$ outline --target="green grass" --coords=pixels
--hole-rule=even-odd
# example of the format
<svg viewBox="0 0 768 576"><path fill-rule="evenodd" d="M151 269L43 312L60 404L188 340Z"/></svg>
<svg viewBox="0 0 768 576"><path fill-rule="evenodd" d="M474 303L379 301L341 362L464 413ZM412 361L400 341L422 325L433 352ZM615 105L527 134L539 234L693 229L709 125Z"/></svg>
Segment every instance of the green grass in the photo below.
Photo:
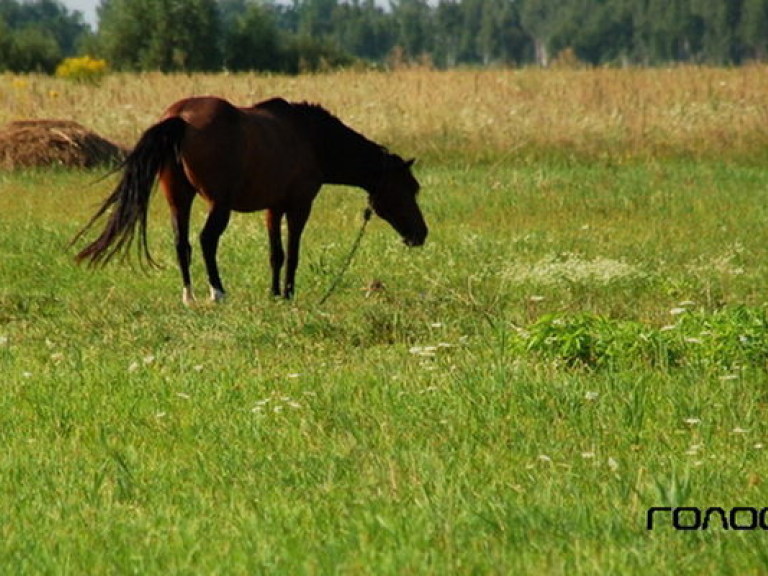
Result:
<svg viewBox="0 0 768 576"><path fill-rule="evenodd" d="M675 531L668 525L646 531L646 511L650 506L763 506L767 498L768 339L765 332L768 231L768 174L750 165L674 159L624 164L554 161L418 165L430 235L424 249L406 249L384 222L374 220L348 273L326 305L317 306L357 234L365 201L363 192L330 188L321 193L306 232L294 303L269 298L266 233L260 216L236 215L222 241L219 259L229 300L184 308L165 206L157 197L150 223L150 244L166 268L146 275L123 264L95 271L76 267L66 244L109 190L109 183L91 184L99 174L50 170L0 174L0 439L0 568L13 574L494 573L761 573L768 562L763 531ZM198 250L192 271L199 299L207 293Z"/></svg>

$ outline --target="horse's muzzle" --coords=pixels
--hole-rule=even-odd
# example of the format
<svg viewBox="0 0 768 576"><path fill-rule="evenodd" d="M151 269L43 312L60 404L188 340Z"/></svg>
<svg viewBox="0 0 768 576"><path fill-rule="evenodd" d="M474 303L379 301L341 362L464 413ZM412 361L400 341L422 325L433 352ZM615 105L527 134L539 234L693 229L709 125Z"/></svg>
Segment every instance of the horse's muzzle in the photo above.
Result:
<svg viewBox="0 0 768 576"><path fill-rule="evenodd" d="M409 247L417 247L422 246L425 242L427 235L427 230L425 227L424 231L416 235L408 237L403 237L404 243Z"/></svg>

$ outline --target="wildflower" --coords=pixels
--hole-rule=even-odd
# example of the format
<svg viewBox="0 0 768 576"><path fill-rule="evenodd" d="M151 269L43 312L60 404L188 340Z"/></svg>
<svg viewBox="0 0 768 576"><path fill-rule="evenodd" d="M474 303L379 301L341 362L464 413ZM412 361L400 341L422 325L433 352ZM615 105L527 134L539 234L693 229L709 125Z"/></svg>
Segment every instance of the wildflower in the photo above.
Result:
<svg viewBox="0 0 768 576"><path fill-rule="evenodd" d="M581 453L581 457L584 459L591 459L595 458L595 453L591 451L587 451L589 452L583 452Z"/></svg>
<svg viewBox="0 0 768 576"><path fill-rule="evenodd" d="M437 346L414 346L409 349L410 353L415 355L427 357L431 357L435 356L435 352L437 351Z"/></svg>
<svg viewBox="0 0 768 576"><path fill-rule="evenodd" d="M597 400L599 396L598 392L591 391L587 391L584 396L585 400L589 401L593 401Z"/></svg>
<svg viewBox="0 0 768 576"><path fill-rule="evenodd" d="M695 417L692 417L684 419L684 422L690 426L694 426L700 424L701 420Z"/></svg>
<svg viewBox="0 0 768 576"><path fill-rule="evenodd" d="M619 466L618 462L613 458L609 457L607 461L607 464L610 470L614 472L618 470Z"/></svg>
<svg viewBox="0 0 768 576"><path fill-rule="evenodd" d="M732 433L737 434L744 434L748 432L748 430L740 427L735 427L732 431Z"/></svg>
<svg viewBox="0 0 768 576"><path fill-rule="evenodd" d="M130 373L132 373L138 370L139 366L138 362L133 361L129 366L128 369L129 374Z"/></svg>
<svg viewBox="0 0 768 576"><path fill-rule="evenodd" d="M63 78L80 82L96 82L102 78L107 72L107 61L100 59L96 59L89 56L84 56L77 58L68 58L62 61L57 67L55 73L56 77Z"/></svg>
<svg viewBox="0 0 768 576"><path fill-rule="evenodd" d="M540 454L537 458L539 461L547 463L551 463L553 461L552 460L549 456L544 454Z"/></svg>

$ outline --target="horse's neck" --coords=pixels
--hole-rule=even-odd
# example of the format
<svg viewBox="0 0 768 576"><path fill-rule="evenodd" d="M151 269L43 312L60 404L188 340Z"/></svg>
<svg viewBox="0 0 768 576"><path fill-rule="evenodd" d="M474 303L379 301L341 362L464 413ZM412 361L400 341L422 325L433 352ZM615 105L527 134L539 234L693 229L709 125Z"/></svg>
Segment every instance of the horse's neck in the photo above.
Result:
<svg viewBox="0 0 768 576"><path fill-rule="evenodd" d="M372 187L374 183L373 171L362 165L354 165L350 163L345 164L331 165L326 166L324 171L325 177L325 183L358 187L368 189Z"/></svg>
<svg viewBox="0 0 768 576"><path fill-rule="evenodd" d="M382 170L385 160L384 155L364 150L344 150L330 148L322 154L324 166L323 167L326 183L353 186L369 190L374 186Z"/></svg>
<svg viewBox="0 0 768 576"><path fill-rule="evenodd" d="M315 133L314 140L318 159L325 177L325 183L354 186L368 189L376 183L377 176L381 171L386 159L386 152L376 144L350 129L337 120L338 124L333 123Z"/></svg>

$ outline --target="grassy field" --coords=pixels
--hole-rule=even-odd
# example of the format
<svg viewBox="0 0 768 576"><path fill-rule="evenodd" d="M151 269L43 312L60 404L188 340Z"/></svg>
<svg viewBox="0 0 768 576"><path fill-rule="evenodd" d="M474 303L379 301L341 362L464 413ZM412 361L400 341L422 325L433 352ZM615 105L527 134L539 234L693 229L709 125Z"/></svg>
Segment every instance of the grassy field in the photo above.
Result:
<svg viewBox="0 0 768 576"><path fill-rule="evenodd" d="M295 302L270 299L266 231L260 216L235 215L221 243L220 263L229 298L224 304L183 307L166 206L156 198L150 222L150 246L166 267L148 275L118 264L96 272L74 266L67 243L110 189L111 181L94 183L101 173L53 169L0 173L0 438L0 568L8 574L367 574L613 574L678 573L759 574L768 570L764 530L675 530L668 514L646 529L649 507L764 507L767 503L768 233L768 174L760 164L765 159L768 68L641 70L342 73L307 77L191 76L108 77L101 86L81 86L45 78L0 76L0 121L32 116L73 118L128 145L172 100L191 93L219 93L245 103L275 94L321 102L347 122L404 156L417 155L422 205L432 233L423 249L406 249L387 225L375 219L338 291L321 307L317 304L343 261L360 224L365 195L361 191L330 187L321 193L305 234ZM203 295L204 275L198 249L193 257L193 279ZM691 510L679 522L691 525Z"/></svg>

